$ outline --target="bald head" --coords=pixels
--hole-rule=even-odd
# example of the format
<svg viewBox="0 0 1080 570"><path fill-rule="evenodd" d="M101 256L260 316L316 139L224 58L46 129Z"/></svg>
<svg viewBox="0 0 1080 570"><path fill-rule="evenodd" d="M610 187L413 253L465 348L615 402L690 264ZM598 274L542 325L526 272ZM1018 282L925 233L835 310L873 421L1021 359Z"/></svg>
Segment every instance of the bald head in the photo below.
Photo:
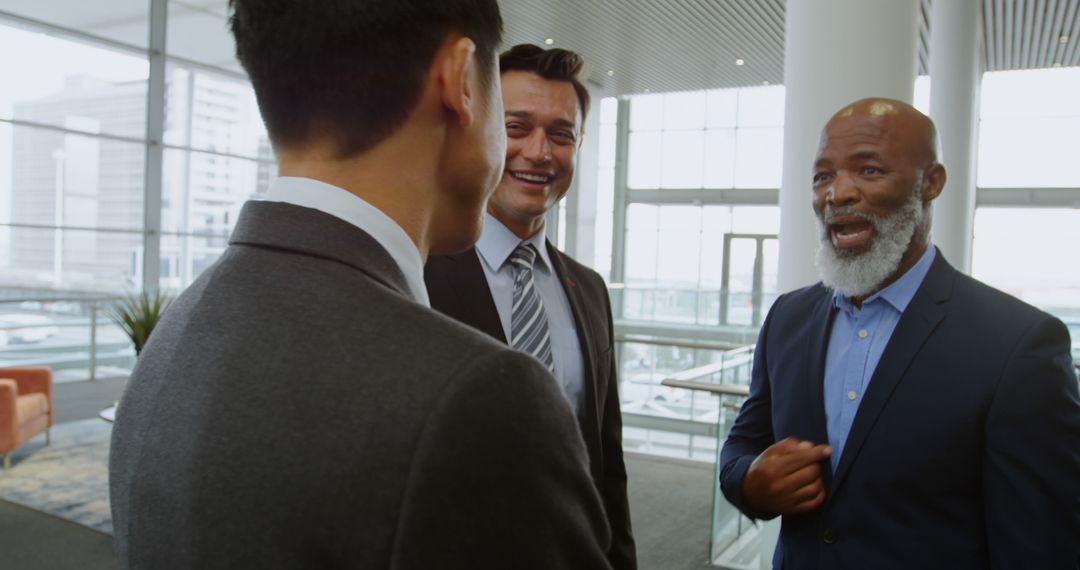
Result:
<svg viewBox="0 0 1080 570"><path fill-rule="evenodd" d="M866 98L851 103L833 115L823 130L819 145L819 149L825 145L830 129L838 124L854 121L867 121L875 123L881 130L881 135L887 139L891 147L906 154L914 163L923 167L939 161L940 147L936 127L931 119L907 103L897 100L885 98Z"/></svg>

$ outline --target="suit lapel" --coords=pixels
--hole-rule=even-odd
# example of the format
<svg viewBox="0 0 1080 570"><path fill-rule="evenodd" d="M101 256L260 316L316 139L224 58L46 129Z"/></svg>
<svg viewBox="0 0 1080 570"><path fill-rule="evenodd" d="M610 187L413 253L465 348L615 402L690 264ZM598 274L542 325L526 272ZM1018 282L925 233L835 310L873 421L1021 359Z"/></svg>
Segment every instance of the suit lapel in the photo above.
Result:
<svg viewBox="0 0 1080 570"><path fill-rule="evenodd" d="M806 345L807 353L804 361L808 363L806 370L810 372L805 375L809 400L808 408L811 412L811 441L815 443L828 443L827 425L824 408L824 396L823 391L825 363L829 334L836 312L831 296L827 291L819 299L811 317L810 337ZM824 484L828 487L832 474L826 461L822 470L824 477Z"/></svg>
<svg viewBox="0 0 1080 570"><path fill-rule="evenodd" d="M831 486L833 491L842 483L879 416L909 367L929 337L947 314L942 304L948 300L956 273L938 251L934 262L923 283L900 319L875 370L855 417Z"/></svg>
<svg viewBox="0 0 1080 570"><path fill-rule="evenodd" d="M447 286L453 290L459 301L456 306L462 309L460 315L453 315L457 319L467 323L503 343L509 344L494 301L477 250L473 248L460 254L447 256L456 267L444 273Z"/></svg>
<svg viewBox="0 0 1080 570"><path fill-rule="evenodd" d="M586 408L585 419L589 424L590 429L594 428L599 434L599 416L598 405L599 399L597 381L596 340L591 333L586 321L587 316L586 309L587 305L582 297L582 292L562 259L562 254L547 240L546 245L555 272L569 302L574 320L584 365L585 376Z"/></svg>

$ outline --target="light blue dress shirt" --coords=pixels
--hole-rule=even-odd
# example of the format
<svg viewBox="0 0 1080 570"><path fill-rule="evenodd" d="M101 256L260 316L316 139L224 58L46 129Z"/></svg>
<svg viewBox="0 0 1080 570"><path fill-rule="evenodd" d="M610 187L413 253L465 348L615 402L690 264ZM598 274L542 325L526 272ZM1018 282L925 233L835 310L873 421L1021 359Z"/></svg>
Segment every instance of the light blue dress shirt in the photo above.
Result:
<svg viewBox="0 0 1080 570"><path fill-rule="evenodd" d="M547 249L544 228L526 240L521 240L500 222L489 214L485 214L483 230L476 247L506 338L511 339L511 319L514 283L511 267L507 260L520 243L532 244L538 252L533 272L534 283L543 303L548 320L554 364L554 375L572 408L580 417L583 411L584 397L584 364L574 319L569 302L552 265Z"/></svg>
<svg viewBox="0 0 1080 570"><path fill-rule="evenodd" d="M828 343L824 381L824 399L829 445L834 449L830 459L832 470L836 471L855 416L865 392L902 314L909 304L929 271L935 256L935 247L930 245L914 266L892 284L864 300L860 310L847 297L834 292L833 303L839 309L832 325Z"/></svg>

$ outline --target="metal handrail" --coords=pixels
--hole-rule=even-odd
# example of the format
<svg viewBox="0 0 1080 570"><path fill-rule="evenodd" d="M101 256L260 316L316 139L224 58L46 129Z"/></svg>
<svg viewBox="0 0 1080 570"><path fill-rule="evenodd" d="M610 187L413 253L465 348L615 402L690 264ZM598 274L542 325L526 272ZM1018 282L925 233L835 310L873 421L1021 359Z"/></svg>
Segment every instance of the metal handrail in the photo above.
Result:
<svg viewBox="0 0 1080 570"><path fill-rule="evenodd" d="M12 330L49 327L58 328L73 328L77 326L89 326L88 365L89 381L96 381L98 357L97 329L98 325L98 312L102 305L121 300L121 296L102 294L88 294L79 296L66 296L48 297L40 296L28 297L0 298L0 305L28 303L77 303L86 308L89 314L86 320L80 319L76 322L59 323L15 324L8 326L0 326L0 330Z"/></svg>

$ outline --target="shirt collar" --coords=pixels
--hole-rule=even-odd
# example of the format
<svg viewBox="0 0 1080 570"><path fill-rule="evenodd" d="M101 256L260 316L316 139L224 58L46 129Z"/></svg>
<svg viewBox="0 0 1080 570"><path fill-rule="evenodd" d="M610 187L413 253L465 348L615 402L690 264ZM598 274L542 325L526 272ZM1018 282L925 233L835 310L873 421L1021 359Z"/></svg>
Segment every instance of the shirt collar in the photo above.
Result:
<svg viewBox="0 0 1080 570"><path fill-rule="evenodd" d="M431 306L423 278L423 264L419 249L408 235L391 217L358 196L344 189L313 179L298 177L279 177L272 182L268 191L261 199L267 201L283 202L320 211L343 220L366 232L387 251L404 275L412 298L423 306Z"/></svg>
<svg viewBox="0 0 1080 570"><path fill-rule="evenodd" d="M546 245L546 233L544 227L525 240L521 240L501 222L489 214L485 212L483 230L476 246L480 256L492 271L498 271L506 262L518 245L523 243L533 245L538 252L538 260L542 261L543 269L550 271L551 263Z"/></svg>
<svg viewBox="0 0 1080 570"><path fill-rule="evenodd" d="M897 311L902 313L910 303L928 273L936 254L936 247L929 243L926 251L912 267L899 278L887 287L875 293L863 301L863 306L880 298L884 300ZM855 311L854 305L848 297L834 291L833 296L833 305L850 313Z"/></svg>

